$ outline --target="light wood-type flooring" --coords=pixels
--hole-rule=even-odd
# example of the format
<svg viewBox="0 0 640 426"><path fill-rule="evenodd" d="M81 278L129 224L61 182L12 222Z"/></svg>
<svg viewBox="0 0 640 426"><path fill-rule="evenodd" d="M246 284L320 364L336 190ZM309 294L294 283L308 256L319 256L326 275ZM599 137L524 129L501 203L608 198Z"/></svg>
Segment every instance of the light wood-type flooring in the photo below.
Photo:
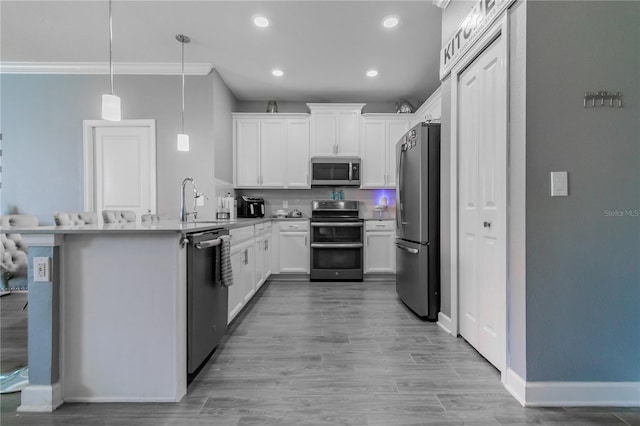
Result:
<svg viewBox="0 0 640 426"><path fill-rule="evenodd" d="M266 285L233 323L219 348L188 389L188 393L180 403L66 404L51 414L16 413L20 393L2 395L0 425L19 425L130 425L134 426L183 425L470 425L640 425L640 410L633 408L581 408L525 409L504 389L498 372L460 338L453 338L435 324L415 317L397 298L393 282L323 283L273 281ZM26 362L26 322L22 307L25 297L16 294L0 298L2 310L2 369L11 368Z"/></svg>

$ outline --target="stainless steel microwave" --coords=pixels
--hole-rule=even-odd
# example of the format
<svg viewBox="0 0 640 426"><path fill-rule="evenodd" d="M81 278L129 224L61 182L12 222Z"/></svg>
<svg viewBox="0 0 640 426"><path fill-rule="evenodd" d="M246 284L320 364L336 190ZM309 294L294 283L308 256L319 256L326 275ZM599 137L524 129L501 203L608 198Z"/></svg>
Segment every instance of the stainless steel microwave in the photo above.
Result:
<svg viewBox="0 0 640 426"><path fill-rule="evenodd" d="M356 157L311 157L311 186L342 186L359 187L361 183L361 159Z"/></svg>

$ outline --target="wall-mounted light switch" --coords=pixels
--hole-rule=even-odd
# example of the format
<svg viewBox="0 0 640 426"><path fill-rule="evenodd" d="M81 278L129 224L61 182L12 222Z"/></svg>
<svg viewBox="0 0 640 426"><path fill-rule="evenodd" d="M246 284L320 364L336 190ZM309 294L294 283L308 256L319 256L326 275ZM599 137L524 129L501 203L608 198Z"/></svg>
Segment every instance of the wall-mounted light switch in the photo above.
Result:
<svg viewBox="0 0 640 426"><path fill-rule="evenodd" d="M51 261L51 257L33 257L33 278L34 282L47 282L51 281L50 277Z"/></svg>
<svg viewBox="0 0 640 426"><path fill-rule="evenodd" d="M551 172L551 196L568 196L568 177L566 171L559 172Z"/></svg>

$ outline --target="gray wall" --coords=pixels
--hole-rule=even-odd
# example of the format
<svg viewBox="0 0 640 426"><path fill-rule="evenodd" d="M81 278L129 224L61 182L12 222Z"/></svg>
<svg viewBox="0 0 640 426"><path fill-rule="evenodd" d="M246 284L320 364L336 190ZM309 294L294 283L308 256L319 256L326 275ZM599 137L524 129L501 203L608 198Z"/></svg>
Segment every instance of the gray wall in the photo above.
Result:
<svg viewBox="0 0 640 426"><path fill-rule="evenodd" d="M441 82L441 107L442 111L441 120L441 183L440 187L441 191L441 206L440 210L441 214L441 236L440 240L441 250L441 312L451 318L451 231L451 221L452 221L450 204L451 202L451 78L447 78Z"/></svg>
<svg viewBox="0 0 640 426"><path fill-rule="evenodd" d="M507 249L509 258L507 285L507 365L523 379L527 379L526 362L526 346L527 342L526 325L526 167L526 33L527 18L525 2L517 2L508 10L510 35L509 46L509 109L508 188L509 220Z"/></svg>
<svg viewBox="0 0 640 426"><path fill-rule="evenodd" d="M527 282L527 379L531 381L640 381L640 261L640 218L636 216L607 216L607 210L639 210L640 206L640 129L638 108L640 81L640 2L578 1L529 2L527 12L526 188ZM621 91L624 95L624 108L583 109L583 93L596 90ZM549 171L569 171L569 197L549 197Z"/></svg>
<svg viewBox="0 0 640 426"><path fill-rule="evenodd" d="M1 74L2 97L3 169L2 212L18 211L37 215L42 224L52 224L54 210L83 210L82 123L84 119L100 119L100 95L108 90L108 77L100 75L15 75ZM196 179L200 190L211 196L208 204L200 209L203 215L213 216L215 187L214 164L215 154L220 150L221 164L230 164L231 140L231 124L224 124L235 104L235 100L217 74L213 73L207 76L186 76L185 131L190 135L191 152L176 152L175 138L180 128L181 98L181 81L179 76L115 76L115 91L122 98L123 119L156 119L157 143L157 206L160 213L176 219L179 207L179 190L182 179L190 175ZM228 169L222 169L221 176L232 175Z"/></svg>
<svg viewBox="0 0 640 426"><path fill-rule="evenodd" d="M509 367L528 381L638 381L640 377L640 262L640 219L635 214L640 208L640 113L638 108L640 80L640 2L571 1L563 2L515 2L510 11L510 147L509 196L510 200L508 310ZM625 108L584 109L581 102L584 92L599 90L622 91ZM443 41L447 40L475 2L453 1L443 14ZM550 171L569 171L569 197L550 197ZM451 118L447 105L450 101L450 82L449 78L443 82L443 130Z"/></svg>
<svg viewBox="0 0 640 426"><path fill-rule="evenodd" d="M235 97L221 78L216 70L212 71L213 85L213 118L215 150L215 178L231 183L233 180L233 127L231 113L235 111L237 107L237 101Z"/></svg>

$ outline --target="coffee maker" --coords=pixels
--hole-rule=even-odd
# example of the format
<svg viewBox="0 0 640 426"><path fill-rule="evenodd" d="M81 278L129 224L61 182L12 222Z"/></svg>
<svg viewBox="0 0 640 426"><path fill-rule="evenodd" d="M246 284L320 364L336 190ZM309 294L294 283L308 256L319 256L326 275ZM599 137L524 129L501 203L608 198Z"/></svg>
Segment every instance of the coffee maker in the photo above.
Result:
<svg viewBox="0 0 640 426"><path fill-rule="evenodd" d="M264 199L261 197L242 196L237 198L237 218L255 218L264 217L265 213Z"/></svg>

